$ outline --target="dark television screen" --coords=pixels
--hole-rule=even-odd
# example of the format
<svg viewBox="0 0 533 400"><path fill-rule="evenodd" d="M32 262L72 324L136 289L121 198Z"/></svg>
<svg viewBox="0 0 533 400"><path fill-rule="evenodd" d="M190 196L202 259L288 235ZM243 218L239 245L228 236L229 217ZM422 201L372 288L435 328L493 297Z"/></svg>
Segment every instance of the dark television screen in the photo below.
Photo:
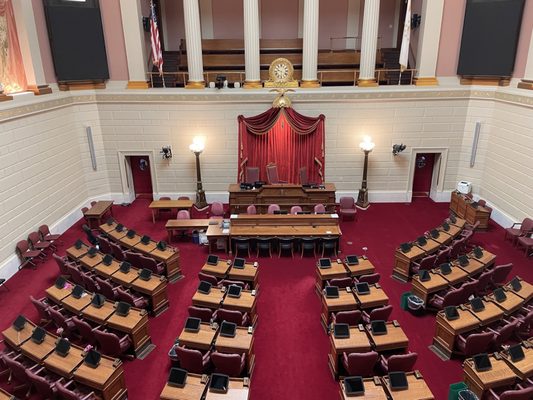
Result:
<svg viewBox="0 0 533 400"><path fill-rule="evenodd" d="M513 73L517 46L521 24L524 0L468 0L465 13L457 74L464 76L485 76L510 77Z"/></svg>

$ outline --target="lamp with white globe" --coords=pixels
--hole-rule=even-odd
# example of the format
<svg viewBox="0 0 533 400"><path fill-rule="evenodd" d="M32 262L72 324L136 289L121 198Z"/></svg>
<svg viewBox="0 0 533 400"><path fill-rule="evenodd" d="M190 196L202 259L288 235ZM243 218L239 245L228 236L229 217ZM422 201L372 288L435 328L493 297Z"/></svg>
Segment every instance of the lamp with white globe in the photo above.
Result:
<svg viewBox="0 0 533 400"><path fill-rule="evenodd" d="M357 207L364 209L368 208L369 204L368 198L367 183L367 177L368 157L369 153L374 149L375 145L369 136L365 136L360 144L360 148L365 154L364 162L363 177L361 189L359 191L358 198L356 203Z"/></svg>
<svg viewBox="0 0 533 400"><path fill-rule="evenodd" d="M200 163L200 155L205 148L205 142L203 138L199 137L195 137L192 144L189 147L190 151L195 154L196 160L197 183L196 198L195 207L200 210L206 208L207 204L204 190L202 185Z"/></svg>

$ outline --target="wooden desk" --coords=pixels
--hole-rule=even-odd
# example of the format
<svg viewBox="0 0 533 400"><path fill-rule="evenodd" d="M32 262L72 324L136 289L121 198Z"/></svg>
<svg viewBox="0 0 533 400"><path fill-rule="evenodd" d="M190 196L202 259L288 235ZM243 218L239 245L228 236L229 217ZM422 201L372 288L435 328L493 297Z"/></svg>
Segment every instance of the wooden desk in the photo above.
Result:
<svg viewBox="0 0 533 400"><path fill-rule="evenodd" d="M75 261L82 257L86 254L90 247L83 243L79 250L75 248L77 247L73 246L69 247L66 251L67 257L72 260Z"/></svg>
<svg viewBox="0 0 533 400"><path fill-rule="evenodd" d="M340 311L346 311L358 309L358 304L351 290L349 293L345 290L339 289L339 298L327 298L322 291L322 316L321 314L322 322L326 328L329 324L330 313Z"/></svg>
<svg viewBox="0 0 533 400"><path fill-rule="evenodd" d="M120 266L120 263L115 259L114 258L109 266L108 266L103 263L98 264L94 267L93 271L97 273L97 274L106 278L112 278L112 275L119 270Z"/></svg>
<svg viewBox="0 0 533 400"><path fill-rule="evenodd" d="M482 372L476 372L472 358L465 359L463 366L464 374L464 381L473 392L481 399L483 395L488 389L491 389L511 385L516 381L517 377L505 360L501 359L497 360L493 354L489 356L492 367L490 370Z"/></svg>
<svg viewBox="0 0 533 400"><path fill-rule="evenodd" d="M153 251L157 246L157 242L152 240L150 240L147 244L140 242L134 245L133 249L138 252L147 253L149 253Z"/></svg>
<svg viewBox="0 0 533 400"><path fill-rule="evenodd" d="M373 264L364 256L362 257L358 257L358 265L349 265L345 263L345 266L349 273L351 277L358 277L362 275L371 274L375 272L375 268Z"/></svg>
<svg viewBox="0 0 533 400"><path fill-rule="evenodd" d="M481 272L485 269L486 265L483 263L472 257L471 259L469 256L469 262L466 266L461 266L457 259L453 263L452 261L452 266L462 269L467 275L468 276L474 276Z"/></svg>
<svg viewBox="0 0 533 400"><path fill-rule="evenodd" d="M99 225L103 216L109 211L112 216L112 209L113 201L99 201L88 210L83 214L87 222L90 227L94 227Z"/></svg>
<svg viewBox="0 0 533 400"><path fill-rule="evenodd" d="M387 333L383 335L374 335L371 330L371 326L369 325L366 326L366 330L375 351L379 352L391 350L407 349L409 341L403 330L397 321L386 321Z"/></svg>
<svg viewBox="0 0 533 400"><path fill-rule="evenodd" d="M485 326L502 319L504 315L504 311L493 302L491 301L483 301L485 308L484 310L475 313L469 303L463 305L463 308L470 311L474 316L480 320L480 326Z"/></svg>
<svg viewBox="0 0 533 400"><path fill-rule="evenodd" d="M134 269L135 268L130 268L130 270L126 273L120 270L120 269L115 272L112 276L112 279L120 284L124 286L129 287L133 281L135 281L138 277L138 270Z"/></svg>
<svg viewBox="0 0 533 400"><path fill-rule="evenodd" d="M205 400L249 400L249 378L230 378L229 383L229 388L226 394L212 392L207 389L205 397Z"/></svg>
<svg viewBox="0 0 533 400"><path fill-rule="evenodd" d="M158 315L169 307L169 303L167 289L167 281L165 277L152 275L149 280L146 281L138 277L131 283L131 287L138 292L145 294L149 297L153 313Z"/></svg>
<svg viewBox="0 0 533 400"><path fill-rule="evenodd" d="M148 329L148 317L146 311L131 307L128 316L120 316L114 312L107 320L107 326L126 333L131 337L132 341L133 349L136 355L142 352L146 346L150 344L151 341Z"/></svg>
<svg viewBox="0 0 533 400"><path fill-rule="evenodd" d="M24 355L36 362L40 363L51 353L55 350L55 343L58 337L50 334L51 333L46 333L45 337L43 342L39 344L35 343L32 339L27 340L18 347Z"/></svg>
<svg viewBox="0 0 533 400"><path fill-rule="evenodd" d="M236 298L235 297L225 296L222 302L222 307L231 310L235 310L240 311L243 313L248 313L254 326L257 317L256 312L256 308L257 300L256 296L252 294L251 290L242 290L240 297Z"/></svg>
<svg viewBox="0 0 533 400"><path fill-rule="evenodd" d="M184 209L188 210L192 207L193 203L191 200L155 200L154 202L153 200L149 206L152 212L153 222L154 224L155 222L156 213L161 209Z"/></svg>
<svg viewBox="0 0 533 400"><path fill-rule="evenodd" d="M533 348L526 344L525 347L523 343L522 347L524 354L525 358L517 362L513 362L507 352L501 352L500 354L504 360L520 379L524 381L529 377L533 376Z"/></svg>
<svg viewBox="0 0 533 400"><path fill-rule="evenodd" d="M214 341L218 331L208 324L206 323L201 323L200 328L198 332L190 332L183 329L178 338L179 342L179 345L184 345L188 347L193 349L204 350L209 350Z"/></svg>
<svg viewBox="0 0 533 400"><path fill-rule="evenodd" d="M165 266L167 277L169 282L173 282L177 280L181 277L180 262L180 254L178 248L168 247L163 251L156 248L146 255L155 259L160 262L163 262Z"/></svg>
<svg viewBox="0 0 533 400"><path fill-rule="evenodd" d="M410 277L411 263L420 259L424 257L426 251L414 245L407 253L402 252L400 248L397 248L395 254L395 262L393 270L393 277L394 277L404 282L408 281Z"/></svg>
<svg viewBox="0 0 533 400"><path fill-rule="evenodd" d="M371 350L371 345L367 334L362 325L358 326L350 326L350 337L341 339L339 338L335 338L333 333L330 334L330 352L328 356L329 365L334 375L339 375L339 360L343 353L362 352L366 352Z"/></svg>
<svg viewBox="0 0 533 400"><path fill-rule="evenodd" d="M407 380L408 384L408 388L404 390L394 391L391 390L389 380L387 375L382 378L384 386L387 392L392 400L433 400L434 396L421 375L417 372L410 372L406 373Z"/></svg>
<svg viewBox="0 0 533 400"><path fill-rule="evenodd" d="M374 285L369 285L370 293L362 295L357 293L357 291L353 288L354 295L359 305L362 310L372 308L383 306L389 304L389 298L380 286L379 284L372 284Z"/></svg>
<svg viewBox="0 0 533 400"><path fill-rule="evenodd" d="M216 337L215 344L215 349L220 352L242 354L246 354L248 375L252 375L255 357L253 353L253 348L254 338L253 333L249 333L247 327L237 327L236 336L232 338L219 335Z"/></svg>
<svg viewBox="0 0 533 400"><path fill-rule="evenodd" d="M96 252L92 257L87 254L79 258L78 260L86 269L90 270L94 269L94 267L102 262L103 258L103 254L99 252Z"/></svg>
<svg viewBox="0 0 533 400"><path fill-rule="evenodd" d="M22 344L30 338L36 326L32 321L26 320L25 326L21 331L17 331L12 325L5 329L2 333L6 343L14 349L18 349Z"/></svg>
<svg viewBox="0 0 533 400"><path fill-rule="evenodd" d="M468 198L463 194L454 190L451 195L450 210L452 211L460 217L465 219L467 223L474 225L476 221L480 221L480 226L479 224L478 229L488 229L488 222L490 218L491 211L485 207L481 206L474 208L472 205L472 200Z"/></svg>
<svg viewBox="0 0 533 400"><path fill-rule="evenodd" d="M468 278L469 274L458 266L451 264L451 271L449 274L445 275L440 272L438 272L447 282L448 280L449 285L453 285L457 283L465 281Z"/></svg>
<svg viewBox="0 0 533 400"><path fill-rule="evenodd" d="M61 356L54 351L47 356L43 361L44 366L49 370L62 376L71 376L72 372L83 362L84 358L83 349L77 346L71 346L71 347L67 355L64 357Z"/></svg>
<svg viewBox="0 0 533 400"><path fill-rule="evenodd" d="M515 294L524 299L524 303L526 303L530 301L533 297L533 285L525 281L519 277L516 278L518 278L520 282L522 287L520 291L517 291L513 290L511 284L509 283L504 286L508 293L510 291Z"/></svg>
<svg viewBox="0 0 533 400"><path fill-rule="evenodd" d="M107 233L108 237L113 240L118 244L120 244L120 240L127 235L128 228L124 227L124 229L120 232L114 229L116 227L116 223L115 222L112 230L108 230ZM102 230L102 227L106 227L103 229L104 233L110 227L106 224L102 224L104 225L100 225L100 229Z"/></svg>
<svg viewBox="0 0 533 400"><path fill-rule="evenodd" d="M486 296L486 298L494 303L505 311L505 315L509 315L513 313L522 307L525 302L522 298L510 291L504 291L507 297L505 301L501 302L497 302L494 297L492 293Z"/></svg>
<svg viewBox="0 0 533 400"><path fill-rule="evenodd" d="M16 400L15 396L13 395L12 395L6 391L4 389L0 388L0 400Z"/></svg>
<svg viewBox="0 0 533 400"><path fill-rule="evenodd" d="M364 396L360 396L359 398L363 399L380 400L387 400L388 398L386 394L383 386L379 377L375 377L371 378L363 378L364 390ZM339 381L340 391L340 396L341 400L347 400L354 399L354 397L346 395L345 390L344 384L344 380Z"/></svg>
<svg viewBox="0 0 533 400"><path fill-rule="evenodd" d="M434 271L429 271L430 280L426 281L421 281L418 275L413 276L411 292L423 300L426 305L431 294L441 291L447 287L448 287L448 282L443 276L438 273Z"/></svg>
<svg viewBox="0 0 533 400"><path fill-rule="evenodd" d="M426 238L426 242L428 242L424 245L417 244L415 245L425 251L427 254L431 254L437 251L441 245L441 243L430 238Z"/></svg>
<svg viewBox="0 0 533 400"><path fill-rule="evenodd" d="M100 393L104 400L112 400L125 398L127 394L127 390L124 377L122 362L117 359L115 360L102 354L100 362L97 368L92 368L83 363L74 371L73 376L75 380L94 389Z"/></svg>
<svg viewBox="0 0 533 400"><path fill-rule="evenodd" d="M331 268L320 268L317 261L316 270L316 287L318 292L323 289L325 285L325 281L328 280L347 277L349 276L349 272L343 262L337 262L340 260L331 260Z"/></svg>
<svg viewBox="0 0 533 400"><path fill-rule="evenodd" d="M46 289L45 292L48 298L57 304L62 305L62 300L71 295L72 287L73 289L73 284L69 282L67 282L64 287L60 289L58 288L54 285Z"/></svg>
<svg viewBox="0 0 533 400"><path fill-rule="evenodd" d="M72 296L72 294L64 298L61 302L62 307L75 314L80 315L83 310L91 303L91 294L85 291L79 299Z"/></svg>
<svg viewBox="0 0 533 400"><path fill-rule="evenodd" d="M441 244L441 245L445 245L451 242L454 238L453 236L443 230L439 230L439 236L435 238L431 236L432 240L433 240Z"/></svg>
<svg viewBox="0 0 533 400"><path fill-rule="evenodd" d="M232 265L228 273L228 278L231 280L235 280L242 281L246 283L249 283L251 288L257 290L259 285L258 282L258 266L256 266L252 263L246 263L243 269L236 268Z"/></svg>
<svg viewBox="0 0 533 400"><path fill-rule="evenodd" d="M110 301L106 301L103 306L98 308L92 305L90 305L81 312L82 316L87 318L99 324L106 324L107 319L112 315L115 311L114 303Z"/></svg>
<svg viewBox="0 0 533 400"><path fill-rule="evenodd" d="M470 256L470 261L474 260L485 265L485 269L495 263L496 255L492 253L485 249L482 249L483 253L481 257L477 259L474 255L473 251L468 254L469 258ZM467 267L463 267L463 269L467 270L469 268Z"/></svg>
<svg viewBox="0 0 533 400"><path fill-rule="evenodd" d="M189 373L188 372L186 381L184 387L180 388L171 386L166 383L160 396L160 400L201 400L204 392L206 388L207 376L203 377L202 375Z"/></svg>
<svg viewBox="0 0 533 400"><path fill-rule="evenodd" d="M176 232L191 230L206 230L211 223L215 222L219 222L219 220L207 219L169 219L165 226L168 236L168 241L171 242L173 237Z"/></svg>
<svg viewBox="0 0 533 400"><path fill-rule="evenodd" d="M480 323L479 319L469 310L464 310L459 307L457 309L459 314L459 318L455 320L449 321L445 318L444 311L438 311L436 319L436 331L433 340L433 344L441 351L449 357L450 357L454 349L455 339L457 335L471 330L478 327Z"/></svg>
<svg viewBox="0 0 533 400"><path fill-rule="evenodd" d="M224 278L227 276L228 272L231 267L231 260L225 260L219 259L217 265L212 265L205 263L201 269L201 272L214 276L218 278Z"/></svg>
<svg viewBox="0 0 533 400"><path fill-rule="evenodd" d="M192 303L194 306L211 308L212 309L218 309L224 298L225 292L218 288L213 287L208 294L204 294L196 291L192 299Z"/></svg>
<svg viewBox="0 0 533 400"><path fill-rule="evenodd" d="M136 233L133 237L129 237L126 235L119 239L119 243L120 245L129 249L134 249L135 245L139 244L142 237L142 236Z"/></svg>
<svg viewBox="0 0 533 400"><path fill-rule="evenodd" d="M230 184L228 189L229 193L229 198L230 212L234 214L241 213L245 213L247 208L250 204L254 204L260 213L266 213L269 204L278 204L282 210L290 211L290 208L294 205L300 205L304 211L313 211L316 204L323 204L328 210L333 211L336 205L335 198L335 185L331 183L324 183L324 189L310 189L304 188L300 185L288 184L264 185L260 189L246 190L241 190L239 184Z"/></svg>

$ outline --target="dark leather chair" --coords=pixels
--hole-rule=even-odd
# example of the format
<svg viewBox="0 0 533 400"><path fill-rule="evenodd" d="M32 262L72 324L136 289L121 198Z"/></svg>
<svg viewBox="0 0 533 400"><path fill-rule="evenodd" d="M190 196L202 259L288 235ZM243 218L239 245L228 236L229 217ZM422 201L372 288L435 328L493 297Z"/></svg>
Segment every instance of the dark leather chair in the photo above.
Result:
<svg viewBox="0 0 533 400"><path fill-rule="evenodd" d="M199 350L191 349L181 346L176 345L175 348L176 355L180 363L180 367L186 370L190 373L195 373L200 374L204 373L207 369L210 363L211 355L210 351L203 355Z"/></svg>
<svg viewBox="0 0 533 400"><path fill-rule="evenodd" d="M492 286L492 278L494 271L495 270L486 270L482 272L477 281L476 289L475 290L475 294L478 296L482 296L488 294L489 290Z"/></svg>
<svg viewBox="0 0 533 400"><path fill-rule="evenodd" d="M113 255L113 250L111 246L110 242L107 238L103 237L100 237L99 240L99 249L102 253L107 254Z"/></svg>
<svg viewBox="0 0 533 400"><path fill-rule="evenodd" d="M89 323L82 319L77 317L73 315L72 320L77 331L85 342L94 346L96 343L96 339L92 329L94 329Z"/></svg>
<svg viewBox="0 0 533 400"><path fill-rule="evenodd" d="M128 334L121 337L114 333L97 329L96 327L93 331L95 337L99 345L100 350L105 354L112 357L125 357L132 358L134 357L125 353L129 350L132 345L132 342Z"/></svg>
<svg viewBox="0 0 533 400"><path fill-rule="evenodd" d="M235 285L240 287L244 290L249 290L249 285L246 283L242 281L232 280L226 279L222 279L222 280L218 282L217 287L221 288L223 287L227 287L231 285Z"/></svg>
<svg viewBox="0 0 533 400"><path fill-rule="evenodd" d="M217 322L221 323L223 321L232 322L239 326L249 326L251 322L248 313L235 310L229 310L221 308L216 311L216 318Z"/></svg>
<svg viewBox="0 0 533 400"><path fill-rule="evenodd" d="M82 272L81 275L82 277L83 285L87 291L95 293L99 293L100 289L92 276L86 273Z"/></svg>
<svg viewBox="0 0 533 400"><path fill-rule="evenodd" d="M340 311L336 313L331 313L332 324L339 323L345 323L351 326L355 326L359 324L362 318L362 312L359 310L351 310L349 311Z"/></svg>
<svg viewBox="0 0 533 400"><path fill-rule="evenodd" d="M452 249L446 246L442 248L437 252L436 257L434 264L435 265L437 266L441 264L449 261L449 257L451 250Z"/></svg>
<svg viewBox="0 0 533 400"><path fill-rule="evenodd" d="M51 318L54 323L58 328L62 328L65 336L71 337L75 330L75 325L71 317L67 317L59 311L54 308L50 307L49 312Z"/></svg>
<svg viewBox="0 0 533 400"><path fill-rule="evenodd" d="M493 344L496 349L498 349L504 344L509 341L516 331L518 331L518 327L520 322L518 319L514 319L514 320L510 322L503 320L502 325L492 328L488 328L489 331L495 334Z"/></svg>
<svg viewBox="0 0 533 400"><path fill-rule="evenodd" d="M461 334L456 337L454 349L454 353L463 356L468 357L472 356L476 354L487 352L490 348L495 336L493 332L482 332L480 333L473 333L467 336Z"/></svg>
<svg viewBox="0 0 533 400"><path fill-rule="evenodd" d="M94 246L96 246L99 244L98 240L96 236L95 237L92 230L87 224L83 224L82 226L82 230L86 233L86 237L90 244Z"/></svg>
<svg viewBox="0 0 533 400"><path fill-rule="evenodd" d="M96 400L97 398L95 394L91 391L78 385L72 380L65 382L63 378L56 382L56 388L60 398L66 400Z"/></svg>
<svg viewBox="0 0 533 400"><path fill-rule="evenodd" d="M207 308L200 307L194 306L189 306L188 308L188 312L190 317L200 318L203 321L201 322L210 323L213 318L213 312L211 309Z"/></svg>
<svg viewBox="0 0 533 400"><path fill-rule="evenodd" d="M352 376L356 376L369 377L374 375L374 366L375 366L379 356L377 352L373 351L362 353L349 353L344 352L342 358L342 362L346 370L348 375Z"/></svg>
<svg viewBox="0 0 533 400"><path fill-rule="evenodd" d="M392 355L387 358L383 355L380 356L380 364L383 371L387 373L395 371L399 371L408 372L413 371L416 361L418 357L418 354L414 352L410 352L405 354L398 354Z"/></svg>
<svg viewBox="0 0 533 400"><path fill-rule="evenodd" d="M115 287L107 280L103 278L97 276L95 279L100 289L100 293L104 295L107 299L112 300L116 300L118 297L117 291Z"/></svg>
<svg viewBox="0 0 533 400"><path fill-rule="evenodd" d="M83 286L84 284L83 277L81 271L77 265L75 264L67 264L66 266L71 278L72 282L79 285Z"/></svg>
<svg viewBox="0 0 533 400"><path fill-rule="evenodd" d="M272 257L272 251L273 243L274 239L271 237L267 237L259 238L260 237L256 238L256 257L259 257L260 253L263 252L268 252L269 257Z"/></svg>
<svg viewBox="0 0 533 400"><path fill-rule="evenodd" d="M489 389L489 392L487 398L489 400L531 400L533 397L533 385L529 385L531 386L523 387L519 386L519 387L515 389L507 390L499 394L493 389Z"/></svg>
<svg viewBox="0 0 533 400"><path fill-rule="evenodd" d="M56 378L55 376L47 375L43 366L38 369L26 369L26 374L31 386L35 388L37 392L45 399L54 399L56 395L57 391L56 387L56 383L59 377Z"/></svg>
<svg viewBox="0 0 533 400"><path fill-rule="evenodd" d="M502 285L506 283L507 282L507 278L512 269L513 265L512 263L508 263L510 264L499 265L494 268L493 273L492 279L492 283L494 287Z"/></svg>
<svg viewBox="0 0 533 400"><path fill-rule="evenodd" d="M248 238L234 238L232 239L235 251L235 256L238 257L241 252L245 252L245 255L246 253L249 259L250 255L250 239Z"/></svg>
<svg viewBox="0 0 533 400"><path fill-rule="evenodd" d="M32 296L30 294L30 300L36 309L39 315L40 321L39 320L39 325L45 325L49 323L51 319L50 318L50 314L49 312L50 306L47 302L45 297L44 297L40 299L36 299Z"/></svg>
<svg viewBox="0 0 533 400"><path fill-rule="evenodd" d="M324 253L325 254L327 250L333 257L337 257L337 251L338 241L337 239L329 238L322 239L321 244L322 249L321 256L322 257L324 257Z"/></svg>
<svg viewBox="0 0 533 400"><path fill-rule="evenodd" d="M463 294L465 297L465 299L467 299L476 292L478 284L478 280L474 279L475 280L469 281L467 282L462 285Z"/></svg>
<svg viewBox="0 0 533 400"><path fill-rule="evenodd" d="M429 270L433 268L435 264L437 258L437 254L433 254L426 257L425 257L418 262L414 261L412 264L411 271L413 274L417 274L419 270Z"/></svg>
<svg viewBox="0 0 533 400"><path fill-rule="evenodd" d="M312 252L313 257L317 258L316 257L316 252L318 243L318 239L317 238L309 237L304 237L300 239L300 241L301 259L305 255L303 254Z"/></svg>
<svg viewBox="0 0 533 400"><path fill-rule="evenodd" d="M357 283L362 283L366 282L370 285L378 283L380 279L380 274L378 273L374 273L372 274L362 275L356 278L354 278L354 282Z"/></svg>
<svg viewBox="0 0 533 400"><path fill-rule="evenodd" d="M279 238L278 241L278 257L281 257L282 253L286 252L290 252L292 258L294 254L294 238Z"/></svg>
<svg viewBox="0 0 533 400"><path fill-rule="evenodd" d="M343 289L347 287L351 287L353 286L353 282L352 278L348 277L343 277L345 278L335 278L328 281L327 280L327 285L330 286L335 286L341 289Z"/></svg>
<svg viewBox="0 0 533 400"><path fill-rule="evenodd" d="M215 368L215 372L225 374L231 377L239 377L243 371L246 364L246 354L227 354L216 351L211 354L211 360Z"/></svg>
<svg viewBox="0 0 533 400"><path fill-rule="evenodd" d="M153 274L161 275L165 272L165 268L163 263L158 263L155 259L141 255L140 254L139 259L140 263L135 265L139 268L145 268L151 270Z"/></svg>
<svg viewBox="0 0 533 400"><path fill-rule="evenodd" d="M199 272L198 275L198 277L200 281L204 281L209 283L213 286L218 286L218 282L217 278L209 274L201 272Z"/></svg>
<svg viewBox="0 0 533 400"><path fill-rule="evenodd" d="M504 239L511 238L512 243L516 245L518 238L524 236L529 233L533 231L533 219L529 218L525 218L521 223L514 223L510 228L506 228L505 231Z"/></svg>
<svg viewBox="0 0 533 400"><path fill-rule="evenodd" d="M376 320L382 320L387 321L392 313L393 307L392 305L387 305L382 307L376 308L372 310L368 313L365 311L363 311L363 319L365 323L369 323Z"/></svg>
<svg viewBox="0 0 533 400"><path fill-rule="evenodd" d="M119 245L115 243L110 241L109 243L111 247L113 256L116 260L120 261L124 261L125 257L124 251L122 249Z"/></svg>
<svg viewBox="0 0 533 400"><path fill-rule="evenodd" d="M533 336L532 327L533 329L533 308L527 309L526 307L525 313L516 315L516 317L519 321L518 328L515 333L519 338L525 340Z"/></svg>
<svg viewBox="0 0 533 400"><path fill-rule="evenodd" d="M133 306L134 307L143 309L147 307L148 305L148 300L145 298L141 296L136 296L127 290L120 288L122 287L116 287L117 295L119 301L123 301Z"/></svg>

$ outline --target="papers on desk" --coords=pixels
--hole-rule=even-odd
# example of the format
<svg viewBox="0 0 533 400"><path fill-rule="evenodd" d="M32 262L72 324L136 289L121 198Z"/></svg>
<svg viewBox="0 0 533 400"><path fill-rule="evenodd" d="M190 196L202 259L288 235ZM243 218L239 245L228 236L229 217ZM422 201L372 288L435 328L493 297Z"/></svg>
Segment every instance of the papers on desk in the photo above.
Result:
<svg viewBox="0 0 533 400"><path fill-rule="evenodd" d="M326 234L330 234L333 232L331 231L326 231Z"/></svg>
<svg viewBox="0 0 533 400"><path fill-rule="evenodd" d="M338 214L334 213L330 215L332 219L333 218L339 218Z"/></svg>
<svg viewBox="0 0 533 400"><path fill-rule="evenodd" d="M234 219L238 218L238 214L231 214L230 217L230 219Z"/></svg>
<svg viewBox="0 0 533 400"><path fill-rule="evenodd" d="M222 229L222 233L225 234L229 234L229 229Z"/></svg>

